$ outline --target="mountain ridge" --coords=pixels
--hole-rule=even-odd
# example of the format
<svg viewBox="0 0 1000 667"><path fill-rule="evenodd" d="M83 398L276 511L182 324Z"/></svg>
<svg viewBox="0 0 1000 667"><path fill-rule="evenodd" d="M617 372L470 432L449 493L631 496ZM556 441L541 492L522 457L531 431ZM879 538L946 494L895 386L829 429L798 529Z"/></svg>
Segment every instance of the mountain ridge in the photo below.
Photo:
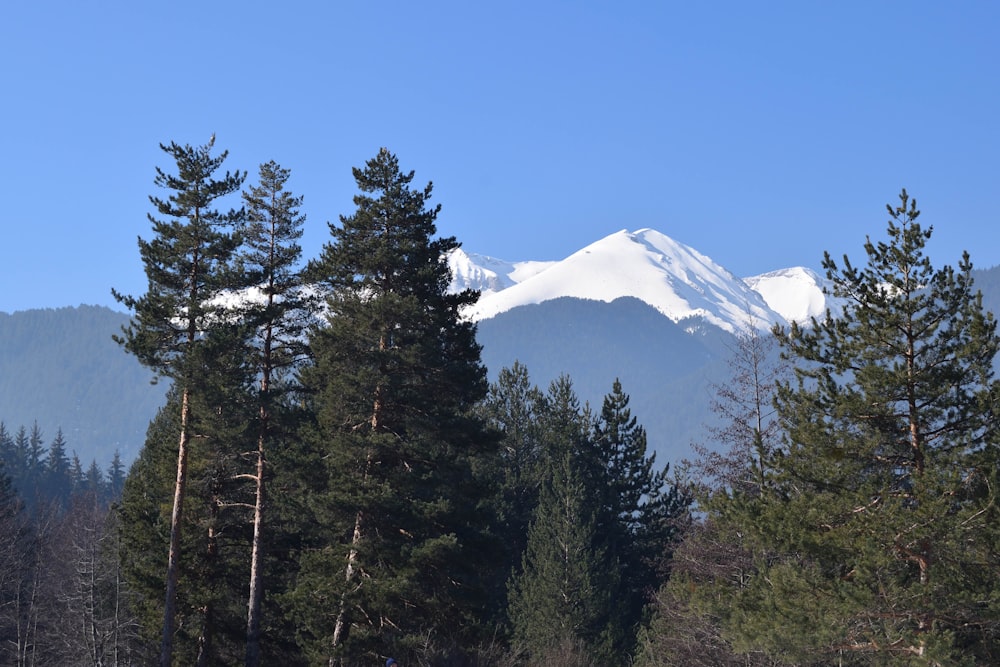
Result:
<svg viewBox="0 0 1000 667"><path fill-rule="evenodd" d="M782 269L746 279L738 278L706 255L653 229L645 228L632 232L624 229L609 235L556 262L510 262L482 255L469 255L458 249L448 259L453 272L452 289L477 288L483 293L478 303L467 310L467 316L476 321L483 321L515 308L563 297L588 299L609 303L621 297L637 297L676 323L694 316L731 333L753 326L764 328L793 321L802 322L824 313L828 301L822 290L822 280L813 272L802 267Z"/></svg>

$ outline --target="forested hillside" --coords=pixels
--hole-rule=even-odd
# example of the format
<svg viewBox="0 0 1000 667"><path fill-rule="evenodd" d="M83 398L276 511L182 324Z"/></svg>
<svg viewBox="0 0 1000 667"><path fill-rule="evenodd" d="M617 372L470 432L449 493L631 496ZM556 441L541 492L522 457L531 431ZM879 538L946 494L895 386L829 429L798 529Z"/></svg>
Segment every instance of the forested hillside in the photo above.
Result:
<svg viewBox="0 0 1000 667"><path fill-rule="evenodd" d="M28 429L37 424L47 442L61 429L68 451L77 453L85 465L96 459L102 468L107 468L117 450L127 463L133 460L141 447L149 421L163 401L166 387L150 385L153 374L123 352L111 338L128 322L128 315L103 307L81 306L70 308L32 310L0 315L0 419L12 432L23 426Z"/></svg>

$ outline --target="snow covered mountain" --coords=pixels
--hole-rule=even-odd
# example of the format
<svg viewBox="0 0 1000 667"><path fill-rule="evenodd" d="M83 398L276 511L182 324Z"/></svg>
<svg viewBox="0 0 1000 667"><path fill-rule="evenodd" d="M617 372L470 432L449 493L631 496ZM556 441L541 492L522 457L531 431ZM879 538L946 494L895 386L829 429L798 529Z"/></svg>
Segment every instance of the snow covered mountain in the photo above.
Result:
<svg viewBox="0 0 1000 667"><path fill-rule="evenodd" d="M447 257L453 278L450 289L456 292L468 288L479 290L483 296L498 292L524 281L558 262L552 261L537 261L509 262L484 255L474 254L467 254L460 248Z"/></svg>
<svg viewBox="0 0 1000 667"><path fill-rule="evenodd" d="M821 318L828 307L835 308L831 298L824 294L824 286L827 281L811 270L803 267L795 267L775 271L743 279L746 284L761 295L771 308L777 312L789 322L794 321L800 323L808 322L812 317Z"/></svg>
<svg viewBox="0 0 1000 667"><path fill-rule="evenodd" d="M557 262L509 262L458 251L448 258L454 274L453 289L471 287L482 291L482 297L468 314L473 320L482 321L519 307L568 297L609 303L624 297L637 298L676 323L696 316L728 332L734 332L752 325L762 329L793 320L804 321L823 312L827 304L817 275L806 268L786 269L742 280L703 254L651 228L633 232L622 230L610 235Z"/></svg>

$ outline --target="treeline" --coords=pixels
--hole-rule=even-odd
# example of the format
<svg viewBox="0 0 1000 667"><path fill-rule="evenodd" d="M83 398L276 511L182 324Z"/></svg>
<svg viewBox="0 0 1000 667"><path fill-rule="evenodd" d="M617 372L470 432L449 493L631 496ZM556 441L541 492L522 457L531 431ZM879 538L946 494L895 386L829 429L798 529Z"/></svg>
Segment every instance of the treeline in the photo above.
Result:
<svg viewBox="0 0 1000 667"><path fill-rule="evenodd" d="M418 190L387 149L356 170L355 212L329 225L331 238L318 257L303 262L297 241L302 232L301 199L285 189L290 172L271 162L260 167L258 184L246 188L244 172L219 172L227 154L212 155L213 143L203 146L163 145L175 168L156 172L165 195L151 197L153 236L138 243L150 286L143 296L115 294L134 316L119 338L125 349L173 384L167 403L150 426L144 448L128 475L120 507L121 565L141 634L134 651L159 664L382 664L390 655L404 664L469 665L570 660L575 664L624 664L634 651L646 601L666 579L668 556L686 502L656 466L622 387L615 384L598 412L580 404L567 377L543 391L531 385L523 366L505 370L494 387L488 385L474 326L462 312L479 297L475 292L450 293L446 256L458 241L437 236L430 184ZM220 203L238 195L243 206L221 209Z"/></svg>
<svg viewBox="0 0 1000 667"><path fill-rule="evenodd" d="M329 226L331 238L317 258L301 259L301 199L285 190L290 173L271 161L260 167L258 185L244 187L245 172L218 174L226 156L206 146L162 146L175 165L156 172L152 237L138 242L149 283L145 295L116 295L134 314L118 342L173 385L125 482L120 504L98 531L101 557L76 571L96 573L89 608L38 607L26 622L25 585L3 588L3 608L21 610L0 628L4 642L37 663L203 665L383 664L391 656L404 665L1000 665L1000 390L992 365L1000 345L995 322L972 287L971 261L936 270L923 253L929 234L906 192L890 211L887 241L865 243L865 267L825 257L827 276L847 307L812 324L741 335L733 355L733 377L712 397L720 425L672 479L646 450L646 436L617 381L598 407L580 403L567 376L540 390L519 363L488 384L473 323L462 317L475 292L450 293L446 254L458 241L437 237L430 185L418 190L387 149L356 170L355 211ZM94 642L70 644L36 630L81 613ZM221 210L222 201L239 196L242 206Z"/></svg>
<svg viewBox="0 0 1000 667"><path fill-rule="evenodd" d="M85 472L76 457L67 460L61 431L56 434L43 458L43 438L36 423L29 432L20 427L12 437L0 422L0 444L3 448L0 458L0 663L7 665L30 665L51 664L74 665L135 664L136 654L130 649L138 644L137 628L121 571L117 514L109 511L109 503L120 494L126 473L116 457L106 478L94 462Z"/></svg>
<svg viewBox="0 0 1000 667"><path fill-rule="evenodd" d="M29 509L54 505L63 510L75 496L91 495L98 503L107 505L120 496L127 471L117 451L105 473L94 458L85 469L75 451L71 451L60 428L47 445L37 421L28 429L22 425L12 432L0 420L0 468L9 480L20 501Z"/></svg>

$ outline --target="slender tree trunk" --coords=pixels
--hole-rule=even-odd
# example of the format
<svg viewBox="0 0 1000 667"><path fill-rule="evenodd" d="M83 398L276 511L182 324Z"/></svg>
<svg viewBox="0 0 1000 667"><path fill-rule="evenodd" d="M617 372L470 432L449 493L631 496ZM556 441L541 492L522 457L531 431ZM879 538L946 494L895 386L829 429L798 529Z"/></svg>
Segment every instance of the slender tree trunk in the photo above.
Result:
<svg viewBox="0 0 1000 667"><path fill-rule="evenodd" d="M265 450L270 418L268 399L272 366L272 350L273 330L272 323L268 322L265 328L264 342L262 354L262 369L259 414L260 420L258 434L255 485L255 499L247 623L247 639L245 661L246 667L258 667L261 662L260 634L262 593L261 571L263 518L265 506L265 475L266 459ZM273 278L269 281L268 300L269 311L274 302Z"/></svg>
<svg viewBox="0 0 1000 667"><path fill-rule="evenodd" d="M355 574L357 561L358 549L363 533L363 512L359 510L356 515L350 550L348 554L348 560L345 572L348 587ZM343 633L346 623L346 597L349 589L345 585L345 589L341 597L332 640L332 648L335 652L342 640ZM378 384L375 388L372 415L370 421L370 426L372 433L376 433L381 426L381 418L384 402L382 385ZM366 458L363 480L367 481L371 467L373 456L373 451L369 448ZM379 346L379 351L385 351L388 346L388 334L383 333L380 337ZM329 662L330 667L334 667L335 660L332 656Z"/></svg>
<svg viewBox="0 0 1000 667"><path fill-rule="evenodd" d="M260 633L262 593L261 577L262 533L265 498L265 484L264 480L265 468L265 437L267 409L262 405L260 410L261 414L261 430L259 434L255 477L256 491L254 514L247 624L247 641L245 663L246 667L257 667L261 662Z"/></svg>
<svg viewBox="0 0 1000 667"><path fill-rule="evenodd" d="M179 569L182 509L185 493L187 465L188 425L190 411L189 390L186 386L182 391L181 404L181 422L178 449L176 478L172 512L165 597L163 631L161 643L160 667L170 667L172 660L174 621L176 605L176 593Z"/></svg>

